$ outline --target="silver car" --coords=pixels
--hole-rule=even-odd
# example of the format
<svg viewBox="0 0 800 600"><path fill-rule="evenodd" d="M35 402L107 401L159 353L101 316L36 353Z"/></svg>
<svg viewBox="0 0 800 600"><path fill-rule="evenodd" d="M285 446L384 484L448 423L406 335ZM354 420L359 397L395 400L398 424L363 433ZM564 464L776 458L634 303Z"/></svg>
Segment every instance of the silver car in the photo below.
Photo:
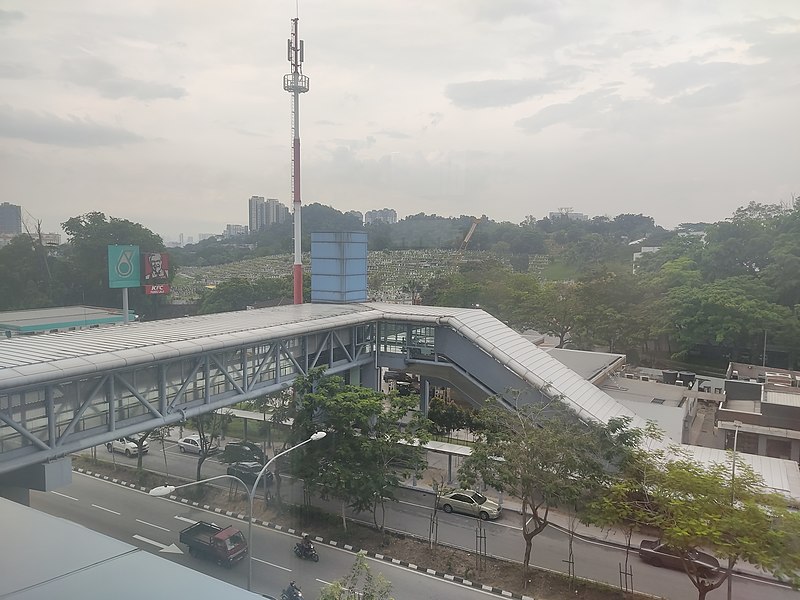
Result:
<svg viewBox="0 0 800 600"><path fill-rule="evenodd" d="M181 453L185 453L187 452L195 454L200 454L201 448L201 436L193 435L182 438L177 442L178 448ZM218 450L218 446L211 446L206 454L210 455L214 453Z"/></svg>
<svg viewBox="0 0 800 600"><path fill-rule="evenodd" d="M438 506L447 513L457 512L481 518L483 520L495 519L499 517L501 512L501 507L496 503L490 500L485 496L474 490L457 490L442 496L438 501Z"/></svg>
<svg viewBox="0 0 800 600"><path fill-rule="evenodd" d="M136 442L139 438L138 434L130 437L119 438L111 441L106 444L106 447L109 452L118 452L123 453L128 457L134 456L138 455L139 447ZM145 440L142 446L142 454L148 453L149 449L149 443Z"/></svg>

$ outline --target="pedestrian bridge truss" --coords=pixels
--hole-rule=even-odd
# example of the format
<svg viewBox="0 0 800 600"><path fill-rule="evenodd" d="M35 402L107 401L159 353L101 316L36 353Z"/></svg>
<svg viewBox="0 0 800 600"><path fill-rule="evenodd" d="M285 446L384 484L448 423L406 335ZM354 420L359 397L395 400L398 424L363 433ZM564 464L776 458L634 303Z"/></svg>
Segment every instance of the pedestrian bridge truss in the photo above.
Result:
<svg viewBox="0 0 800 600"><path fill-rule="evenodd" d="M343 375L348 383L379 388L381 367L417 372L423 380L423 409L429 385L447 385L458 390L462 398L479 404L488 396L495 396L510 409L554 397L566 403L580 419L606 423L614 417L629 417L634 426L645 427L645 422L610 396L482 310L370 303L360 304L305 304L7 339L0 341L0 474L51 460L131 434L180 423L192 417L285 389L316 366ZM800 498L800 476L796 462L744 455L772 488ZM703 462L726 462L723 451L685 447ZM652 441L666 447L672 440Z"/></svg>

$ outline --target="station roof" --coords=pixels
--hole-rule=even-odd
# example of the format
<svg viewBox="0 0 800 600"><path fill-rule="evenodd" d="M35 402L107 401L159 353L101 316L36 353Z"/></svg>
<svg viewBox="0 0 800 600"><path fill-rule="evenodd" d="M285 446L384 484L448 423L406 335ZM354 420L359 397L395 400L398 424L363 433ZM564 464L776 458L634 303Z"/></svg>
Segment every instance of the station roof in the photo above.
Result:
<svg viewBox="0 0 800 600"><path fill-rule="evenodd" d="M48 332L55 329L84 328L93 326L119 323L123 322L123 312L119 310L87 306L69 306L0 312L0 329L17 333L27 333Z"/></svg>

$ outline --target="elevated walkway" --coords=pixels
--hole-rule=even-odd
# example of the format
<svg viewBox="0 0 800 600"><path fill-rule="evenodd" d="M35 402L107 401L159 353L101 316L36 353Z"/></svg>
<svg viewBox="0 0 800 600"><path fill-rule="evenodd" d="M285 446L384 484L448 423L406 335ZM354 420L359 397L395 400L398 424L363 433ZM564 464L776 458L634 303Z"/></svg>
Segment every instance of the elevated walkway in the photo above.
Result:
<svg viewBox="0 0 800 600"><path fill-rule="evenodd" d="M453 381L477 402L493 394L510 410L551 397L565 402L581 420L606 422L615 417L629 417L634 426L643 427L646 422L595 386L483 310L367 303L342 305L305 304L153 322L0 341L0 474L47 461L132 433L183 422L188 418L283 389L316 366L344 376L349 383L378 388L380 367L425 371L426 378ZM797 463L741 454L765 479L769 487L800 500L800 474ZM684 447L702 462L730 462L725 451L688 446ZM666 448L675 442L666 439L652 442Z"/></svg>

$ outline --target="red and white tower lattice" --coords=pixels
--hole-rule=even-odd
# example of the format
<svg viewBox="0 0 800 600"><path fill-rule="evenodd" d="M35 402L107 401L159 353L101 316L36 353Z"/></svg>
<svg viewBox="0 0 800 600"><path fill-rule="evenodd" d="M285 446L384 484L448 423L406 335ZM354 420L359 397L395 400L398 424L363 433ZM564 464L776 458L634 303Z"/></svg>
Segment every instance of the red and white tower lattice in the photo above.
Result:
<svg viewBox="0 0 800 600"><path fill-rule="evenodd" d="M292 151L292 173L291 177L294 221L294 247L293 286L294 304L303 304L303 274L301 244L301 206L300 151L299 118L299 94L309 92L309 78L302 73L302 65L304 58L304 42L298 37L298 26L299 18L293 18L292 23L292 32L288 44L288 59L291 64L291 73L284 76L283 88L292 94L292 132L293 136Z"/></svg>

